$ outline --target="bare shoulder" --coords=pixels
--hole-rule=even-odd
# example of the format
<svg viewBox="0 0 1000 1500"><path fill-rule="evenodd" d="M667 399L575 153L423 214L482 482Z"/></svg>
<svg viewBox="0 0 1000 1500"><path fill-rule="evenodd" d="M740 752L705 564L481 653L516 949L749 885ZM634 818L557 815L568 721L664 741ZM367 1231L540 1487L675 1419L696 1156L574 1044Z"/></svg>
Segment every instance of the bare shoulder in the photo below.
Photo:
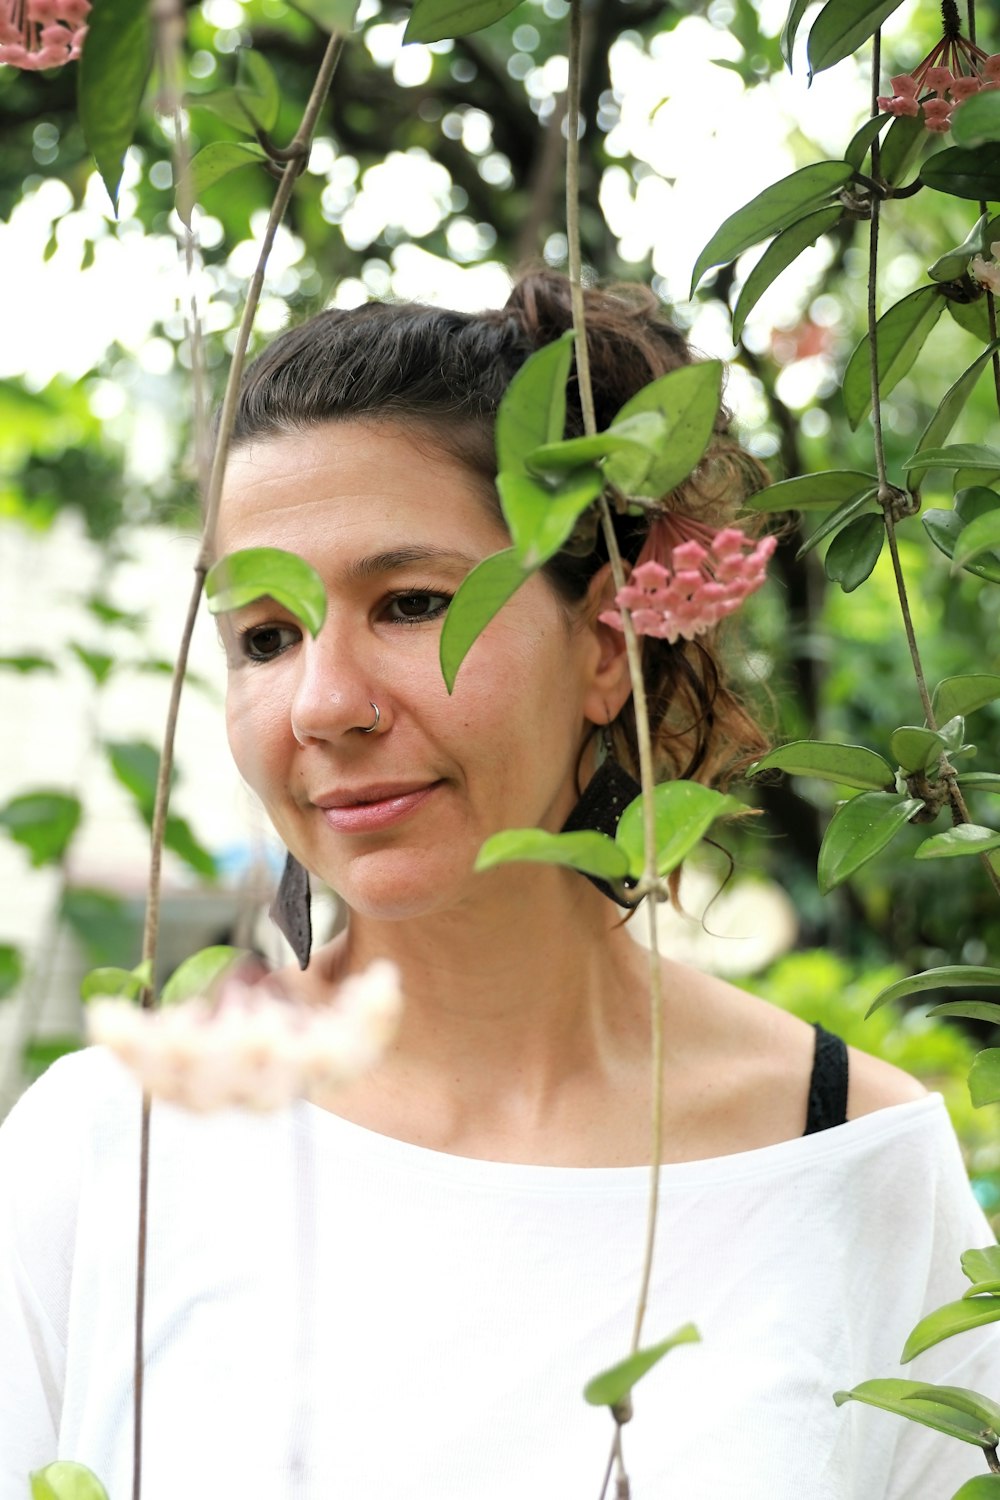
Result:
<svg viewBox="0 0 1000 1500"><path fill-rule="evenodd" d="M891 1064L856 1048L849 1047L849 1077L847 1115L850 1120L897 1104L910 1102L926 1096L927 1090L916 1078Z"/></svg>

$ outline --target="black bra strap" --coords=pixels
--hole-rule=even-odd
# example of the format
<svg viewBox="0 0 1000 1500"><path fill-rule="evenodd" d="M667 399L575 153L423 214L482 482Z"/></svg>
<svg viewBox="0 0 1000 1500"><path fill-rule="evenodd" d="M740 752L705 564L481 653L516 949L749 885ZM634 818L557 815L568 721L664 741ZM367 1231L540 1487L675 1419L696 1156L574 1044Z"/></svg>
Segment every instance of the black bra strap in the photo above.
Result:
<svg viewBox="0 0 1000 1500"><path fill-rule="evenodd" d="M846 1123L848 1080L848 1051L842 1039L828 1032L818 1023L813 1023L816 1035L814 1061L809 1092L805 1135Z"/></svg>

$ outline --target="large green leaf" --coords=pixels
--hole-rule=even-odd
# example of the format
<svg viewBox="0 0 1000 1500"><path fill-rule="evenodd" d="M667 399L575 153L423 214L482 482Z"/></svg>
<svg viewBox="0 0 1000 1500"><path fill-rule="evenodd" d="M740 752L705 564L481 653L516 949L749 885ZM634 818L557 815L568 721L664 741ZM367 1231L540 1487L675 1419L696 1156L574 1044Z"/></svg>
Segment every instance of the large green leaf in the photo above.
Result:
<svg viewBox="0 0 1000 1500"><path fill-rule="evenodd" d="M19 795L0 807L0 824L14 841L26 849L33 867L61 861L80 822L83 807L77 797L58 791L42 790Z"/></svg>
<svg viewBox="0 0 1000 1500"><path fill-rule="evenodd" d="M969 301L948 300L948 311L951 318L960 326L984 344L992 339L992 331L990 327L987 303L984 295L970 297Z"/></svg>
<svg viewBox="0 0 1000 1500"><path fill-rule="evenodd" d="M954 146L937 152L926 160L921 168L920 179L926 186L951 196L974 200L995 200L1000 198L1000 143L991 142L977 147Z"/></svg>
<svg viewBox="0 0 1000 1500"><path fill-rule="evenodd" d="M1000 1004L995 1002L970 1000L947 1002L929 1008L927 1014L934 1016L938 1015L986 1021L994 1025L1000 1024Z"/></svg>
<svg viewBox="0 0 1000 1500"><path fill-rule="evenodd" d="M992 509L966 524L957 537L952 562L952 573L987 554L992 561L1000 550L1000 509Z"/></svg>
<svg viewBox="0 0 1000 1500"><path fill-rule="evenodd" d="M566 385L573 358L573 332L568 329L560 338L545 345L530 356L514 375L498 408L495 430L497 468L500 473L529 473L528 457L542 446L560 441L564 435L566 406Z"/></svg>
<svg viewBox="0 0 1000 1500"><path fill-rule="evenodd" d="M939 721L944 722L957 715L965 716L1000 697L1000 674L975 673L950 677L942 680L935 689L932 698L932 708Z"/></svg>
<svg viewBox="0 0 1000 1500"><path fill-rule="evenodd" d="M971 1101L974 1107L981 1107L1000 1102L1000 1048L995 1047L986 1049L978 1053L973 1060L968 1079Z"/></svg>
<svg viewBox="0 0 1000 1500"><path fill-rule="evenodd" d="M949 747L941 734L923 727L903 726L894 731L890 740L890 749L901 769L908 772L928 769L937 764L941 756Z"/></svg>
<svg viewBox="0 0 1000 1500"><path fill-rule="evenodd" d="M876 514L864 514L844 526L833 539L827 551L824 561L825 572L830 581L839 583L844 592L852 592L868 578L877 564L885 539L885 522L880 511Z"/></svg>
<svg viewBox="0 0 1000 1500"><path fill-rule="evenodd" d="M603 482L597 468L579 468L565 477L559 487L551 488L522 473L502 473L496 478L503 511L522 567L527 570L539 567L559 550L569 538L580 515L601 493Z"/></svg>
<svg viewBox="0 0 1000 1500"><path fill-rule="evenodd" d="M88 32L78 67L79 117L84 136L117 213L119 189L125 154L133 140L139 112L152 64L153 48L150 6L133 0L94 0L88 19Z"/></svg>
<svg viewBox="0 0 1000 1500"><path fill-rule="evenodd" d="M416 0L404 34L404 41L428 43L463 35L485 28L515 9L521 0Z"/></svg>
<svg viewBox="0 0 1000 1500"><path fill-rule="evenodd" d="M30 1474L31 1500L108 1500L107 1492L95 1474L83 1465L65 1461L58 1461Z"/></svg>
<svg viewBox="0 0 1000 1500"><path fill-rule="evenodd" d="M227 945L214 945L201 950L185 959L172 974L164 986L161 995L161 1003L165 1005L179 1003L195 997L202 997L210 994L224 974L241 959L247 956L248 950Z"/></svg>
<svg viewBox="0 0 1000 1500"><path fill-rule="evenodd" d="M631 420L623 432L617 423L605 431L544 444L527 456L527 467L530 472L559 478L581 466L598 462L617 452L650 453L650 444L662 439L666 429L665 419L658 412L646 412Z"/></svg>
<svg viewBox="0 0 1000 1500"><path fill-rule="evenodd" d="M689 475L701 459L712 436L721 398L722 366L720 361L705 360L675 369L645 386L618 411L612 424L615 429L643 414L658 414L665 420L666 427L656 446L656 455L633 492L655 498L668 494ZM604 474L609 483L627 491L635 476L628 468L629 456L613 452L605 463Z"/></svg>
<svg viewBox="0 0 1000 1500"><path fill-rule="evenodd" d="M911 164L917 156L926 139L926 132L922 116L918 114L916 117L904 116L895 118L881 145L879 156L879 173L886 183L894 186L899 184Z"/></svg>
<svg viewBox="0 0 1000 1500"><path fill-rule="evenodd" d="M913 291L886 311L876 324L878 383L881 396L886 397L911 368L928 336L944 309L945 300L938 285L932 284ZM845 371L842 384L845 410L852 428L856 429L871 407L870 358L870 339L866 333L854 350Z"/></svg>
<svg viewBox="0 0 1000 1500"><path fill-rule="evenodd" d="M762 296L780 274L804 251L838 223L844 211L839 204L815 212L796 222L776 236L748 276L742 287L733 312L732 336L735 343L739 341L747 317Z"/></svg>
<svg viewBox="0 0 1000 1500"><path fill-rule="evenodd" d="M178 210L188 223L190 204L201 200L203 193L232 172L250 165L257 165L268 160L266 151L254 142L240 142L218 141L206 145L192 159L184 181L178 185L177 200Z"/></svg>
<svg viewBox="0 0 1000 1500"><path fill-rule="evenodd" d="M840 884L884 849L904 825L923 805L919 799L902 797L886 792L873 791L861 793L838 808L828 826L820 849L817 872L819 888L824 895Z"/></svg>
<svg viewBox="0 0 1000 1500"><path fill-rule="evenodd" d="M830 535L844 529L850 522L863 513L877 495L877 485L835 508L806 539L799 547L796 554L797 559L804 557Z"/></svg>
<svg viewBox="0 0 1000 1500"><path fill-rule="evenodd" d="M943 445L984 369L991 359L994 350L1000 347L1000 339L992 342L959 377L948 390L926 426L917 443L916 455L925 449L938 449ZM908 487L915 492L919 487L926 472L911 467L908 476Z"/></svg>
<svg viewBox="0 0 1000 1500"><path fill-rule="evenodd" d="M205 590L209 611L216 614L243 608L259 599L269 597L297 617L314 637L321 628L326 614L326 593L321 579L314 569L301 557L283 550L271 548L252 548L231 553L216 562L206 575Z"/></svg>
<svg viewBox="0 0 1000 1500"><path fill-rule="evenodd" d="M0 943L0 1000L7 998L16 988L20 982L23 972L23 963L20 952L14 945L6 943Z"/></svg>
<svg viewBox="0 0 1000 1500"><path fill-rule="evenodd" d="M860 170L875 138L879 135L886 124L892 121L893 116L886 114L879 114L867 120L863 124L856 132L844 153L844 159L856 170Z"/></svg>
<svg viewBox="0 0 1000 1500"><path fill-rule="evenodd" d="M1000 504L1000 496L992 490L977 486L972 486L956 494L955 510L929 509L922 513L921 520L928 535L934 543L947 557L952 558L959 540L968 526L980 516L996 511ZM980 555L965 564L966 571L993 582L1000 582L1000 555Z"/></svg>
<svg viewBox="0 0 1000 1500"><path fill-rule="evenodd" d="M882 756L863 746L808 740L798 740L779 747L747 767L746 775L755 775L768 769L780 769L790 774L812 777L865 790L884 790L894 785L894 770Z"/></svg>
<svg viewBox="0 0 1000 1500"><path fill-rule="evenodd" d="M782 30L779 43L782 57L790 70L792 66L792 56L799 25L812 0L792 0Z"/></svg>
<svg viewBox="0 0 1000 1500"><path fill-rule="evenodd" d="M489 556L476 566L462 583L448 606L440 639L440 659L443 676L449 692L453 690L459 668L472 645L496 614L530 575L524 569L516 550L511 548Z"/></svg>
<svg viewBox="0 0 1000 1500"><path fill-rule="evenodd" d="M1000 1474L993 1473L977 1476L963 1484L958 1492L953 1496L951 1500L1000 1500Z"/></svg>
<svg viewBox="0 0 1000 1500"><path fill-rule="evenodd" d="M990 1398L970 1389L948 1385L927 1384L918 1388L909 1399L930 1400L971 1417L994 1434L1000 1434L1000 1405Z"/></svg>
<svg viewBox="0 0 1000 1500"><path fill-rule="evenodd" d="M698 256L692 278L691 297L708 269L714 266L727 264L754 245L783 229L828 202L852 177L852 168L844 161L822 161L800 169L769 187L725 220Z"/></svg>
<svg viewBox="0 0 1000 1500"><path fill-rule="evenodd" d="M616 1408L627 1398L638 1381L669 1352L680 1345L700 1342L700 1335L695 1325L688 1323L659 1343L637 1351L590 1380L584 1388L584 1398L590 1405Z"/></svg>
<svg viewBox="0 0 1000 1500"><path fill-rule="evenodd" d="M743 502L743 509L752 511L815 510L826 509L831 505L849 501L878 486L877 476L864 471L843 469L809 474L775 483L756 493Z"/></svg>
<svg viewBox="0 0 1000 1500"><path fill-rule="evenodd" d="M991 1429L988 1434L977 1419L939 1400L917 1398L916 1393L933 1389L920 1382L894 1378L865 1381L851 1390L835 1392L834 1399L838 1406L849 1400L854 1400L894 1413L948 1435L985 1448L994 1446L997 1439Z"/></svg>
<svg viewBox="0 0 1000 1500"><path fill-rule="evenodd" d="M1000 142L1000 101L993 91L977 93L961 103L955 111L950 122L952 137L956 145L962 147L975 147L988 142Z"/></svg>
<svg viewBox="0 0 1000 1500"><path fill-rule="evenodd" d="M745 811L744 806L738 800L691 781L679 780L657 785L654 789L656 860L657 874L662 877L674 870L700 841L717 818ZM628 856L630 874L637 878L643 874L645 866L645 841L643 823L643 797L639 796L624 810L618 826L616 840Z"/></svg>
<svg viewBox="0 0 1000 1500"><path fill-rule="evenodd" d="M855 52L870 39L886 18L901 4L901 0L858 0L828 0L811 27L808 43L809 77L834 65Z"/></svg>
<svg viewBox="0 0 1000 1500"><path fill-rule="evenodd" d="M948 965L920 972L892 984L880 991L866 1012L866 1019L885 1004L910 995L933 990L969 987L977 988L1000 987L1000 968L966 965Z"/></svg>
<svg viewBox="0 0 1000 1500"><path fill-rule="evenodd" d="M908 1337L900 1361L905 1363L942 1341L957 1334L1000 1320L1000 1297L985 1296L950 1303L936 1309L920 1321Z"/></svg>
<svg viewBox="0 0 1000 1500"><path fill-rule="evenodd" d="M914 854L916 859L949 858L981 854L995 848L1000 848L1000 832L984 826L964 823L925 839Z"/></svg>
<svg viewBox="0 0 1000 1500"><path fill-rule="evenodd" d="M478 853L475 865L476 871L484 871L501 864L521 861L551 863L598 876L607 880L620 880L629 874L629 861L623 849L611 837L593 830L584 830L555 834L541 829L507 829L488 838Z"/></svg>

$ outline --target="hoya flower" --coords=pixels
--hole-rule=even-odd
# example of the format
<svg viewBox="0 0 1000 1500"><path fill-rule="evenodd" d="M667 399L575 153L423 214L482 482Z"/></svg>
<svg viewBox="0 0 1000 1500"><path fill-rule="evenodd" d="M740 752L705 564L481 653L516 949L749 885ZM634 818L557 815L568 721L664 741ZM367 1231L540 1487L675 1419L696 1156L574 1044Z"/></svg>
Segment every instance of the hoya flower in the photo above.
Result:
<svg viewBox="0 0 1000 1500"><path fill-rule="evenodd" d="M988 261L982 256L973 257L970 267L972 276L994 294L1000 294L1000 240L991 244L990 249L992 260Z"/></svg>
<svg viewBox="0 0 1000 1500"><path fill-rule="evenodd" d="M777 545L772 535L755 542L735 526L718 530L684 516L657 517L627 584L615 596L616 610L604 612L599 619L621 630L621 609L628 609L637 634L658 637L673 644L680 638L693 640L739 608L745 598L765 582L767 564Z"/></svg>
<svg viewBox="0 0 1000 1500"><path fill-rule="evenodd" d="M89 0L0 0L0 63L26 70L37 70L58 67L79 57L87 28L85 22L91 7Z"/></svg>
<svg viewBox="0 0 1000 1500"><path fill-rule="evenodd" d="M376 961L364 973L345 979L329 1007L320 1007L287 998L270 982L249 983L237 976L224 980L217 995L155 1009L142 1009L125 1000L96 999L87 1007L89 1040L106 1046L133 1072L145 1093L201 1113L234 1106L266 1111L282 1108L300 1096L327 1105L339 1089L360 1077L377 1063L396 1030L401 1003L397 969L387 961Z"/></svg>
<svg viewBox="0 0 1000 1500"><path fill-rule="evenodd" d="M892 95L879 96L878 105L881 110L894 115L915 117L922 112L924 126L931 132L944 133L948 131L955 106L975 93L1000 86L1000 54L989 55L961 34L959 13L954 0L943 0L944 36L910 73L891 77ZM922 100L921 91L930 91Z"/></svg>

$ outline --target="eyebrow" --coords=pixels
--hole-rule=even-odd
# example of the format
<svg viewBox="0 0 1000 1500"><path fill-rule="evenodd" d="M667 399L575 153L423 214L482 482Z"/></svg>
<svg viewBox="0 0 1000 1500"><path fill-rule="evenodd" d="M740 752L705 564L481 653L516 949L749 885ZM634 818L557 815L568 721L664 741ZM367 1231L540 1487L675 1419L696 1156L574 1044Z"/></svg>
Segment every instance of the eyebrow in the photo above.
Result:
<svg viewBox="0 0 1000 1500"><path fill-rule="evenodd" d="M365 580L412 564L426 561L458 563L468 569L474 567L480 559L458 551L425 546L412 546L388 550L357 559L349 564L346 570L347 580L354 581Z"/></svg>

